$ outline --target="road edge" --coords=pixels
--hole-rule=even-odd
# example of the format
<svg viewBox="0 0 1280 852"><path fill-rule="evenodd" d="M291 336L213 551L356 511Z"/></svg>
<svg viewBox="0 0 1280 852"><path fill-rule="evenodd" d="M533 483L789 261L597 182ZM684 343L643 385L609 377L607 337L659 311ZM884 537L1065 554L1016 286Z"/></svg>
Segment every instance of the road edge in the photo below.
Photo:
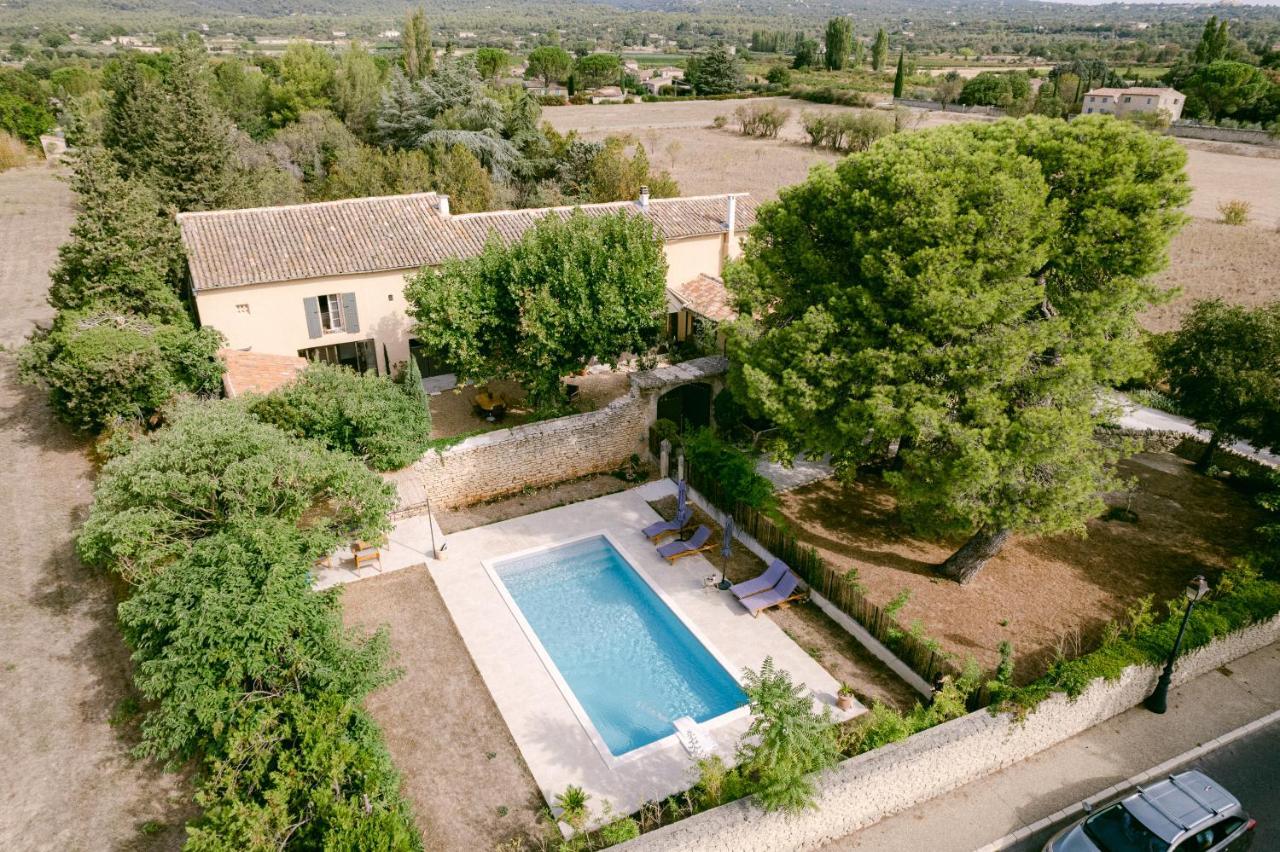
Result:
<svg viewBox="0 0 1280 852"><path fill-rule="evenodd" d="M1167 775L1173 769L1182 764L1193 760L1272 724L1280 721L1280 710L1276 710L1218 737L1208 741L1092 795L1076 803L1021 828L979 848L974 852L997 852L1032 835L1057 822L1071 818L1083 813L1086 805L1096 805L1155 778Z"/></svg>

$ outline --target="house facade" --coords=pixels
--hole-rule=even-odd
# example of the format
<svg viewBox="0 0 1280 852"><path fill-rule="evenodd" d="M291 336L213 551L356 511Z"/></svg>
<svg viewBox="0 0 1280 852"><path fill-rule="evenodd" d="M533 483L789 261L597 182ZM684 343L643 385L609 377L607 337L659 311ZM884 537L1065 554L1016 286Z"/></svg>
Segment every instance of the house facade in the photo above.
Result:
<svg viewBox="0 0 1280 852"><path fill-rule="evenodd" d="M1118 116L1139 112L1156 112L1162 110L1167 113L1172 121L1180 120L1185 103L1185 95L1171 88L1131 87L1129 88L1100 88L1091 90L1084 96L1081 114L1106 114Z"/></svg>
<svg viewBox="0 0 1280 852"><path fill-rule="evenodd" d="M565 207L452 215L445 195L425 193L266 208L178 214L178 222L188 260L191 288L200 322L223 333L231 350L321 360L385 374L414 355L424 376L449 379L450 365L430 363L418 346L404 293L406 275L450 260L478 255L492 234L512 242L544 215L567 216L576 208L591 216L622 212L649 217L663 242L669 286L722 274L724 262L740 253L742 233L754 220L754 204L740 194L650 200L645 192L635 201ZM679 314L683 306L669 298L669 308Z"/></svg>

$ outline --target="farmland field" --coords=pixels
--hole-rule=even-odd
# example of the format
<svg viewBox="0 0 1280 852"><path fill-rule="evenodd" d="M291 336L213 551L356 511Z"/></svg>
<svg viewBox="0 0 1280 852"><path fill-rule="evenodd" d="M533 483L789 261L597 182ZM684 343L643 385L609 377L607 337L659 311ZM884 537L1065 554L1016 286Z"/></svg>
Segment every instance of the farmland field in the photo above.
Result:
<svg viewBox="0 0 1280 852"><path fill-rule="evenodd" d="M768 98L749 101L693 101L547 108L543 116L560 131L577 130L586 138L599 139L611 134L629 134L646 148L655 167L670 170L684 194L748 192L758 199L773 199L781 188L802 181L813 164L836 161L835 155L805 146L800 116L803 111L843 111L850 108L780 98ZM1160 287L1179 289L1173 301L1149 311L1143 322L1154 331L1173 328L1192 300L1214 296L1253 305L1280 297L1280 151L1251 146L1187 141L1188 174L1194 190L1188 211L1194 219L1172 242L1169 267L1156 279ZM743 137L729 127L713 129L714 117L725 116L732 123L733 110L745 103L775 104L792 112L777 141ZM1252 205L1249 225L1229 226L1217 223L1219 203L1239 199ZM925 127L976 119L966 114L916 111L918 126Z"/></svg>

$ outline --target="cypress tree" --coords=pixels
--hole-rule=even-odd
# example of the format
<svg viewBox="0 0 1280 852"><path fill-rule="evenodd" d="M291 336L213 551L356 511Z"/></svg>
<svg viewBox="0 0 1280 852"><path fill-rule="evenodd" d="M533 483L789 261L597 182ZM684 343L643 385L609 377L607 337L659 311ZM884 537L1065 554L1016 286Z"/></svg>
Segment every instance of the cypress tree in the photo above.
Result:
<svg viewBox="0 0 1280 852"><path fill-rule="evenodd" d="M893 95L895 99L901 98L903 94L905 79L905 48L900 49L893 89Z"/></svg>

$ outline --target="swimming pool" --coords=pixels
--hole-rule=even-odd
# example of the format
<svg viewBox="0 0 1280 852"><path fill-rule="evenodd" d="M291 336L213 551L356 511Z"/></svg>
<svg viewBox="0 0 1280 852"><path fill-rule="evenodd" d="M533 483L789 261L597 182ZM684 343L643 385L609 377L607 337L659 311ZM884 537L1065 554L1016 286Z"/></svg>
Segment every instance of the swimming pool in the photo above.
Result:
<svg viewBox="0 0 1280 852"><path fill-rule="evenodd" d="M551 664L612 755L618 757L675 733L672 722L685 716L702 723L744 706L748 700L733 677L603 534L501 561L490 568L523 619L532 640Z"/></svg>

